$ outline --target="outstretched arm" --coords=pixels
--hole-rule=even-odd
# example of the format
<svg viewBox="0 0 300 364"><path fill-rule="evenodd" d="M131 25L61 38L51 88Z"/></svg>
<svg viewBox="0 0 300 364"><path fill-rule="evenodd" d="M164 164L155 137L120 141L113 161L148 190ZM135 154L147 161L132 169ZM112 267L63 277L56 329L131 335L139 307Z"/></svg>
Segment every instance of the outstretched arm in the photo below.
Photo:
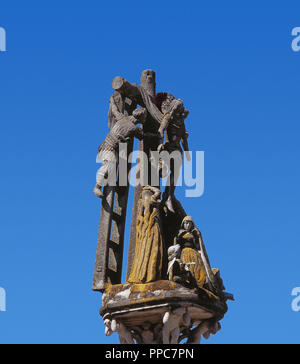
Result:
<svg viewBox="0 0 300 364"><path fill-rule="evenodd" d="M118 77L115 77L112 83L112 88L119 92L124 96L126 96L132 98L138 102L140 104L142 103L142 99L140 93L140 91L138 85L134 84L131 83L120 76L116 76Z"/></svg>
<svg viewBox="0 0 300 364"><path fill-rule="evenodd" d="M172 116L170 113L166 113L168 114L165 114L162 120L162 122L158 131L160 139L161 139L160 144L163 144L165 131L167 130L170 120Z"/></svg>

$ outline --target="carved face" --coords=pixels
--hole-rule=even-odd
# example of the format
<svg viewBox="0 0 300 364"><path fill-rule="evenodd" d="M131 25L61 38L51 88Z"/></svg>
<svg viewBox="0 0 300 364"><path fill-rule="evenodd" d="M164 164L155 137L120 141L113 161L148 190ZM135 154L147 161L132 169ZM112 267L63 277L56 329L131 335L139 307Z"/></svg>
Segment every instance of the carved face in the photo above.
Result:
<svg viewBox="0 0 300 364"><path fill-rule="evenodd" d="M146 190L144 191L143 192L143 199L144 203L150 203L151 199L151 198L153 194L150 190Z"/></svg>
<svg viewBox="0 0 300 364"><path fill-rule="evenodd" d="M155 74L154 71L150 70L146 70L142 72L142 76L141 76L144 82L145 80L148 83L152 83L155 78Z"/></svg>
<svg viewBox="0 0 300 364"><path fill-rule="evenodd" d="M151 70L146 70L142 72L141 79L141 85L142 85L151 93L155 93L155 72Z"/></svg>
<svg viewBox="0 0 300 364"><path fill-rule="evenodd" d="M193 222L191 221L184 221L183 226L183 228L187 231L191 231L193 227Z"/></svg>

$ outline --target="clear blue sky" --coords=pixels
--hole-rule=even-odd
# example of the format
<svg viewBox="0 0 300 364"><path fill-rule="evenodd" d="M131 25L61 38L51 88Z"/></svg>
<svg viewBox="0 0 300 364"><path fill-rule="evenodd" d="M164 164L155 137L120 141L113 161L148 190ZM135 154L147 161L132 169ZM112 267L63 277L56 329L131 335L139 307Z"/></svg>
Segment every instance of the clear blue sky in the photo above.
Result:
<svg viewBox="0 0 300 364"><path fill-rule="evenodd" d="M209 343L299 343L300 314L291 310L291 289L300 285L299 162L300 155L299 132L300 53L291 50L291 29L300 25L300 4L296 1L154 1L150 2L140 1L18 1L0 1L0 25L7 30L7 53L0 53L0 159L1 163L0 196L0 286L7 291L7 313L0 312L0 343L113 343L118 341L116 335L106 339L102 322L98 314L101 296L91 290L100 209L99 202L92 193L97 167L95 163L96 150L107 131L108 99L112 93L111 82L114 76L121 75L134 82L139 82L141 71L150 67L157 72L158 91L168 91L183 99L190 113L187 123L192 150L205 150L205 194L198 199L183 199L184 206L195 219L203 234L212 265L220 268L228 291L235 293L236 303L229 303L229 312L222 322L223 330L210 339Z"/></svg>

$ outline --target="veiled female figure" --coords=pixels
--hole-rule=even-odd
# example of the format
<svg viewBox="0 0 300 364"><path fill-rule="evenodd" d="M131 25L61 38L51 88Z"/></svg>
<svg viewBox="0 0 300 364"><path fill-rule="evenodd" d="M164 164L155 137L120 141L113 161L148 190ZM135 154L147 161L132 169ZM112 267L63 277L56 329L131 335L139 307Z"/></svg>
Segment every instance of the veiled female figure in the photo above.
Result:
<svg viewBox="0 0 300 364"><path fill-rule="evenodd" d="M134 259L130 275L128 279L128 283L147 283L156 281L162 279L163 261L163 255L164 251L163 246L163 241L159 211L158 207L160 203L160 190L154 187L146 186L143 189L138 205L138 210L136 230L136 242Z"/></svg>
<svg viewBox="0 0 300 364"><path fill-rule="evenodd" d="M201 232L196 228L192 217L186 216L182 222L181 228L178 233L176 238L174 240L174 245L169 248L169 278L180 283L180 281L185 281L187 275L183 272L188 272L192 277L197 286L202 288L206 283L211 290L217 287L216 281L210 265L204 244L202 239Z"/></svg>
<svg viewBox="0 0 300 364"><path fill-rule="evenodd" d="M206 274L203 262L201 257L200 252L199 236L198 229L195 229L194 223L192 217L187 216L183 220L181 228L176 239L176 243L180 245L181 251L180 258L181 262L187 266L189 270L192 274L199 287L203 287L206 281Z"/></svg>

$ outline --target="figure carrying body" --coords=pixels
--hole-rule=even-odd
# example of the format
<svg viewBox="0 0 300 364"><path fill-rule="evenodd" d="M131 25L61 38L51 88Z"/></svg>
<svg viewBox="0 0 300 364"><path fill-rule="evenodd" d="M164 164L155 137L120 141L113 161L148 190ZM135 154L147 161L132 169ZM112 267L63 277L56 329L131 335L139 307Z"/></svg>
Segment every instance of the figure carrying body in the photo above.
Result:
<svg viewBox="0 0 300 364"><path fill-rule="evenodd" d="M102 198L103 196L101 189L106 183L107 177L116 175L114 170L119 160L119 143L128 143L134 136L140 140L145 136L143 130L136 124L143 124L146 119L147 111L143 108L136 108L131 116L127 116L120 114L120 118L115 123L105 140L98 149L98 159L103 163L97 174L97 182L93 192L97 197Z"/></svg>

